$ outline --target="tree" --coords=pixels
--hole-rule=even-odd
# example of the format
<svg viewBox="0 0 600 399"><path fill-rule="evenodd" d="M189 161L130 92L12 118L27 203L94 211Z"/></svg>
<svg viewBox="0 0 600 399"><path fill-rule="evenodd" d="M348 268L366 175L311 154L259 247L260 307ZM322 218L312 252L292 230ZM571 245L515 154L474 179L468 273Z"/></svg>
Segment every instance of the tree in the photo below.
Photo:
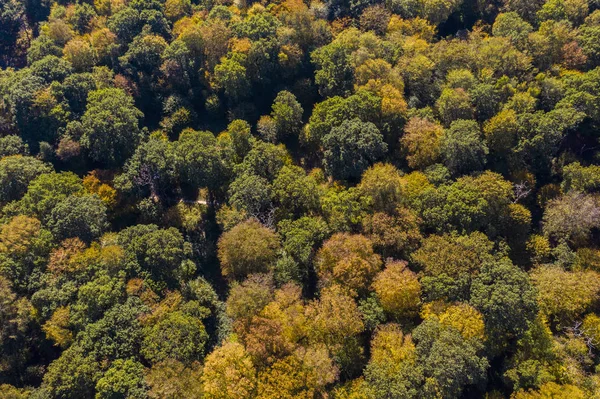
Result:
<svg viewBox="0 0 600 399"><path fill-rule="evenodd" d="M462 120L458 120L451 123L450 127L446 129L440 143L440 149L445 164L452 173L456 175L467 173L483 169L488 151L486 144L482 141L481 134L478 124L474 121Z"/></svg>
<svg viewBox="0 0 600 399"><path fill-rule="evenodd" d="M494 22L492 29L494 36L501 36L510 38L514 45L518 48L523 48L527 43L529 33L533 32L533 27L526 21L521 18L516 12L512 11L513 12L502 13L497 16Z"/></svg>
<svg viewBox="0 0 600 399"><path fill-rule="evenodd" d="M359 186L360 191L372 199L372 206L375 211L393 213L400 202L402 197L401 173L397 168L390 164L377 163L365 171L362 176Z"/></svg>
<svg viewBox="0 0 600 399"><path fill-rule="evenodd" d="M185 274L185 268L190 266L189 259L191 248L179 230L175 228L160 229L155 225L136 225L120 231L116 241L125 249L127 254L132 257L133 266L141 268L148 277L152 277L158 281L173 284L183 271Z"/></svg>
<svg viewBox="0 0 600 399"><path fill-rule="evenodd" d="M358 119L344 121L341 125L332 129L329 134L323 136L323 163L327 172L336 178L343 179L354 179L359 178L368 167L383 156L387 151L387 144L383 141L383 137L375 125L369 122L363 122Z"/></svg>
<svg viewBox="0 0 600 399"><path fill-rule="evenodd" d="M145 337L141 349L141 353L147 360L153 364L169 359L174 359L186 364L201 360L203 356L208 335L203 324L196 314L187 314L182 311L172 311L155 324L146 328L144 332Z"/></svg>
<svg viewBox="0 0 600 399"><path fill-rule="evenodd" d="M346 98L338 96L328 98L322 102L316 103L308 124L301 138L303 144L311 146L317 146L321 144L324 136L330 133L331 129L340 125L345 121L359 117L362 121L378 122L379 112L381 108L381 98L369 91L360 89L357 93Z"/></svg>
<svg viewBox="0 0 600 399"><path fill-rule="evenodd" d="M379 5L375 5L367 8L363 11L360 17L360 25L363 30L367 31L371 30L375 31L379 36L384 34L390 19L391 13L383 7Z"/></svg>
<svg viewBox="0 0 600 399"><path fill-rule="evenodd" d="M572 398L575 399L581 399L585 398L585 392L573 385L568 384L560 385L553 382L549 382L541 386L539 390L519 391L514 396L515 399L538 399L549 397L560 399Z"/></svg>
<svg viewBox="0 0 600 399"><path fill-rule="evenodd" d="M221 185L224 173L222 162L219 156L217 141L213 134L209 132L199 132L189 129L185 129L180 135L178 140L175 145L175 151L181 165L181 177L183 181L193 187L207 187L211 189L215 189Z"/></svg>
<svg viewBox="0 0 600 399"><path fill-rule="evenodd" d="M142 364L131 359L123 360L118 358L111 366L102 377L98 381L96 385L96 399L105 399L121 397L125 398L138 399L147 397L147 387L144 378L144 368Z"/></svg>
<svg viewBox="0 0 600 399"><path fill-rule="evenodd" d="M306 216L294 221L287 219L278 223L278 232L282 237L282 244L285 251L306 268L305 273L308 273L308 268L312 261L315 254L316 250L327 236L329 231L327 224L321 217L311 217Z"/></svg>
<svg viewBox="0 0 600 399"><path fill-rule="evenodd" d="M575 245L582 245L588 240L591 230L600 226L600 215L598 206L595 198L589 195L571 192L571 193L550 201L546 207L543 218L543 230L545 235L557 241L565 240Z"/></svg>
<svg viewBox="0 0 600 399"><path fill-rule="evenodd" d="M486 358L480 355L481 344L475 340L467 340L455 328L442 326L439 322L430 319L425 321L414 330L413 337L415 344L415 352L423 371L424 383L421 394L425 397L434 397L438 395L449 397L459 396L466 386L480 384L485 381L488 362Z"/></svg>
<svg viewBox="0 0 600 399"><path fill-rule="evenodd" d="M251 359L245 350L244 346L239 343L228 340L206 357L203 374L201 380L203 385L204 397L211 399L241 399L251 397L255 391L256 387L256 373Z"/></svg>
<svg viewBox="0 0 600 399"><path fill-rule="evenodd" d="M277 136L280 138L284 138L288 136L298 136L302 125L303 108L294 95L294 94L284 90L278 93L272 105L271 117L273 118L277 132Z"/></svg>
<svg viewBox="0 0 600 399"><path fill-rule="evenodd" d="M0 326L0 347L3 353L3 357L2 362L4 369L1 375L4 381L15 382L23 376L23 371L27 364L31 364L34 354L35 347L39 338L35 324L33 322L34 310L31 304L26 298L17 296L11 287L11 281L0 274L0 293L3 297L0 301L0 320L2 323ZM3 384L0 387L0 394L6 394L11 399L10 393L14 393L16 399L20 399L22 396L15 394L13 390Z"/></svg>
<svg viewBox="0 0 600 399"><path fill-rule="evenodd" d="M485 341L485 328L483 316L479 311L469 304L460 302L455 304L450 304L443 302L436 301L425 304L421 316L425 319L436 319L443 327L452 327L459 331L465 339L477 339L481 341Z"/></svg>
<svg viewBox="0 0 600 399"><path fill-rule="evenodd" d="M504 258L497 261L489 261L484 264L479 275L474 278L471 289L471 296L470 303L483 314L486 326L487 335L493 351L503 350L507 344L523 335L527 328L529 322L535 318L538 310L538 305L536 299L536 292L526 273L521 270L508 259Z"/></svg>
<svg viewBox="0 0 600 399"><path fill-rule="evenodd" d="M155 200L162 199L166 200L176 191L177 185L177 176L180 169L174 146L166 137L153 134L147 141L141 143L136 149L131 158L129 158L124 167L124 173L115 179L116 187L139 198L149 197Z"/></svg>
<svg viewBox="0 0 600 399"><path fill-rule="evenodd" d="M487 144L493 156L500 158L506 156L517 143L517 136L519 129L519 125L516 113L514 110L503 110L494 116L484 124L483 130L485 135Z"/></svg>
<svg viewBox="0 0 600 399"><path fill-rule="evenodd" d="M237 321L250 320L261 312L267 304L271 302L274 298L274 292L272 281L268 275L260 274L251 275L241 283L233 282L226 302L226 311L228 316Z"/></svg>
<svg viewBox="0 0 600 399"><path fill-rule="evenodd" d="M319 88L320 94L325 97L335 95L343 95L348 93L353 84L354 76L352 67L350 63L350 50L347 45L338 41L333 42L314 51L311 55L311 61L316 66L315 81Z"/></svg>
<svg viewBox="0 0 600 399"><path fill-rule="evenodd" d="M596 191L600 186L600 166L595 165L583 166L578 162L575 162L568 165L563 168L563 180L561 184L561 189L565 192L572 191L583 192Z"/></svg>
<svg viewBox="0 0 600 399"><path fill-rule="evenodd" d="M315 181L311 176L307 176L302 168L295 166L284 166L279 172L272 185L272 195L275 203L279 206L278 213L280 218L292 216L298 216L319 209L319 189Z"/></svg>
<svg viewBox="0 0 600 399"><path fill-rule="evenodd" d="M274 180L282 167L291 163L291 160L285 146L281 145L276 145L257 140L252 141L252 147L245 155L242 163L235 170L237 175L248 174L254 174L268 180L270 183Z"/></svg>
<svg viewBox="0 0 600 399"><path fill-rule="evenodd" d="M100 362L111 362L117 359L138 358L140 351L140 345L143 339L143 330L139 319L140 315L149 311L147 307L141 303L140 299L134 296L129 298L123 303L117 304L105 312L100 320L87 324L82 332L77 335L76 343L69 348L65 353L74 347L77 354L81 348L85 355L85 359L89 364L81 372L85 372L87 368L100 368ZM68 357L63 360L61 355L60 363L69 361ZM71 378L64 375L63 378Z"/></svg>
<svg viewBox="0 0 600 399"><path fill-rule="evenodd" d="M326 386L336 380L338 372L324 347L308 348L300 348L292 355L278 361L269 368L258 375L258 386L257 393L259 397L267 399L282 398L288 399L297 398L312 398L325 392Z"/></svg>
<svg viewBox="0 0 600 399"><path fill-rule="evenodd" d="M136 36L130 44L128 50L123 56L118 59L123 69L130 70L132 74L136 72L147 74L151 74L157 70L161 64L161 57L167 46L167 42L161 36L142 33Z"/></svg>
<svg viewBox="0 0 600 399"><path fill-rule="evenodd" d="M66 77L72 73L72 67L67 61L52 55L48 55L40 60L34 62L31 66L31 72L33 76L37 76L43 79L45 82L50 83L54 81L63 81Z"/></svg>
<svg viewBox="0 0 600 399"><path fill-rule="evenodd" d="M131 97L126 94L123 90L114 88L106 88L89 93L86 110L81 120L82 130L81 144L92 159L108 166L121 165L133 152L142 136L139 127L139 120L143 115L134 105Z"/></svg>
<svg viewBox="0 0 600 399"><path fill-rule="evenodd" d="M25 156L29 155L29 150L28 145L24 143L21 137L16 135L9 135L4 137L0 138L0 158L8 157L14 155L21 155Z"/></svg>
<svg viewBox="0 0 600 399"><path fill-rule="evenodd" d="M371 281L381 267L381 258L373 252L372 244L368 238L360 235L353 235L345 233L337 233L324 243L322 248L318 252L315 261L315 268L322 285L340 284L347 289L351 290L354 295L364 293L367 289Z"/></svg>
<svg viewBox="0 0 600 399"><path fill-rule="evenodd" d="M540 0L533 1L515 0L504 0L504 4L505 4L508 10L513 11L519 14L523 18L530 21L535 21L535 16L536 12L540 9L544 2Z"/></svg>
<svg viewBox="0 0 600 399"><path fill-rule="evenodd" d="M326 220L332 231L340 232L341 231L350 231L360 224L365 215L371 201L370 197L363 195L361 191L354 186L348 189L335 185L327 190L321 198L321 207Z"/></svg>
<svg viewBox="0 0 600 399"><path fill-rule="evenodd" d="M396 261L387 264L384 270L379 273L375 278L373 284L373 288L381 305L386 312L396 318L408 317L416 315L420 306L421 286L416 274L408 269L406 262Z"/></svg>
<svg viewBox="0 0 600 399"><path fill-rule="evenodd" d="M430 299L464 300L469 298L471 282L480 271L485 261L493 259L492 250L494 245L483 233L476 232L466 236L447 235L441 236L431 235L423 241L422 247L412 254L412 260L422 269L423 275L421 279L424 291Z"/></svg>
<svg viewBox="0 0 600 399"><path fill-rule="evenodd" d="M0 16L0 32L2 32L0 39L0 47L2 54L6 54L6 59L2 59L2 67L6 67L10 60L9 56L15 52L18 35L25 23L25 8L23 4L18 2L5 0L2 3L2 13Z"/></svg>
<svg viewBox="0 0 600 399"><path fill-rule="evenodd" d="M349 296L344 287L336 285L322 289L318 302L317 300L307 307L306 312L309 325L309 336L312 341L316 343L325 343L329 348L333 349L342 344L350 337L357 335L363 331L364 326L360 318L358 308L352 297Z"/></svg>
<svg viewBox="0 0 600 399"><path fill-rule="evenodd" d="M27 214L35 215L43 220L47 219L54 208L62 201L71 195L82 194L84 189L81 180L73 172L63 172L59 173L53 173L41 174L30 183L25 194L19 203L19 207Z"/></svg>
<svg viewBox="0 0 600 399"><path fill-rule="evenodd" d="M373 390L376 397L384 397L388 395L399 398L408 398L416 396L422 379L422 371L416 357L414 344L410 335L404 335L398 324L387 324L381 326L376 330L371 343L371 358L365 370L365 377L368 384Z"/></svg>
<svg viewBox="0 0 600 399"><path fill-rule="evenodd" d="M436 106L440 114L441 119L447 127L454 121L461 119L467 119L465 120L473 119L473 110L468 92L461 88L453 89L448 88L443 90L436 103Z"/></svg>
<svg viewBox="0 0 600 399"><path fill-rule="evenodd" d="M231 279L240 279L252 273L265 272L269 270L275 260L280 244L279 238L272 230L264 226L255 219L251 219L238 225L221 236L218 243L218 252L223 275Z"/></svg>
<svg viewBox="0 0 600 399"><path fill-rule="evenodd" d="M171 22L175 22L187 15L190 15L192 12L192 3L188 0L168 0L165 4L165 15Z"/></svg>
<svg viewBox="0 0 600 399"><path fill-rule="evenodd" d="M89 42L76 38L69 41L64 47L63 51L65 59L70 63L75 71L80 72L85 72L90 70L97 62L93 49Z"/></svg>
<svg viewBox="0 0 600 399"><path fill-rule="evenodd" d="M200 399L203 397L201 380L202 368L199 364L194 364L190 367L186 367L182 363L175 360L170 359L156 364L146 373L145 380L149 388L148 392L148 396L153 399L174 399L180 397L184 397L192 399Z"/></svg>
<svg viewBox="0 0 600 399"><path fill-rule="evenodd" d="M77 237L88 243L100 237L102 233L108 229L107 211L106 206L102 200L96 195L75 196L71 195L56 205L52 211L49 218L48 223L49 228L57 239L62 240L72 237Z"/></svg>
<svg viewBox="0 0 600 399"><path fill-rule="evenodd" d="M273 206L272 202L273 192L272 187L265 178L252 174L241 174L229 185L229 203L236 209L243 212L251 217L260 218L271 210Z"/></svg>
<svg viewBox="0 0 600 399"><path fill-rule="evenodd" d="M370 238L373 243L374 248L385 257L392 256L401 257L410 253L418 247L422 239L420 230L421 220L413 211L403 207L398 207L395 212L391 214L381 213L380 212L365 216L362 221L362 230L365 235Z"/></svg>
<svg viewBox="0 0 600 399"><path fill-rule="evenodd" d="M406 158L409 166L414 169L423 169L435 163L439 160L441 154L440 147L440 143L443 133L443 128L439 125L428 120L415 117L409 120L404 129L405 133L401 140L402 147L406 153Z"/></svg>
<svg viewBox="0 0 600 399"><path fill-rule="evenodd" d="M41 270L51 249L52 237L51 233L43 228L40 221L31 217L20 215L9 220L0 230L0 274L10 280L13 289L19 292L27 292L38 287Z"/></svg>
<svg viewBox="0 0 600 399"><path fill-rule="evenodd" d="M566 19L570 21L574 24L580 24L588 13L588 2L577 0L570 1L558 0L552 0L545 3L537 13L538 20L542 21L550 19L557 20L561 20Z"/></svg>
<svg viewBox="0 0 600 399"><path fill-rule="evenodd" d="M560 266L550 266L541 266L533 270L531 274L532 282L538 290L537 296L540 309L550 320L555 321L563 325L568 325L573 321L578 319L596 302L596 298L600 289L600 277L596 272L590 271L575 271L571 272L563 270Z"/></svg>
<svg viewBox="0 0 600 399"><path fill-rule="evenodd" d="M41 392L50 397L60 397L68 399L73 399L83 397L94 397L96 381L100 378L100 368L98 363L92 358L78 345L73 345L62 353L60 357L51 363L42 383Z"/></svg>
<svg viewBox="0 0 600 399"><path fill-rule="evenodd" d="M226 96L234 102L238 102L248 94L250 89L250 83L247 74L246 67L241 64L237 59L231 58L224 58L222 62L215 67L213 79L215 88L223 90ZM245 56L237 58L245 58Z"/></svg>
<svg viewBox="0 0 600 399"><path fill-rule="evenodd" d="M52 167L45 163L32 157L19 155L10 155L0 159L0 183L2 188L0 190L0 202L4 203L20 199L25 193L30 183L37 177L41 175L52 171Z"/></svg>
<svg viewBox="0 0 600 399"><path fill-rule="evenodd" d="M514 193L512 184L504 179L501 175L489 171L474 176L462 176L453 183L440 186L436 192L428 192L433 198L428 199L429 203L420 212L426 226L439 231L450 231L455 230L469 232L483 229L491 238L498 235L511 236L512 232L506 230L506 220L511 218L511 205Z"/></svg>
<svg viewBox="0 0 600 399"><path fill-rule="evenodd" d="M324 344L335 360L341 374L347 376L351 376L358 372L363 358L363 350L358 339L359 335L364 329L364 324L361 319L358 307L347 288L336 285L332 285L321 290L319 300L313 302L307 306L305 311L308 337L310 343L314 345Z"/></svg>
<svg viewBox="0 0 600 399"><path fill-rule="evenodd" d="M432 24L436 25L444 21L455 11L459 8L462 3L460 0L425 0L422 4L422 8L420 12L424 18L428 19Z"/></svg>

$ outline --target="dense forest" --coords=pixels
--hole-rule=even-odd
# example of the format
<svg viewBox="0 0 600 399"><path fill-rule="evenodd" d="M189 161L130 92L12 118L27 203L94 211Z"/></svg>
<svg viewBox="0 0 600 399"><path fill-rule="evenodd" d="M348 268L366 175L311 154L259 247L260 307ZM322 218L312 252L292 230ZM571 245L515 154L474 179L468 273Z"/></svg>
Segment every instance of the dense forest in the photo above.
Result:
<svg viewBox="0 0 600 399"><path fill-rule="evenodd" d="M405 399L409 398L566 399L600 398L600 0L591 0L245 0L0 0L0 399Z"/></svg>

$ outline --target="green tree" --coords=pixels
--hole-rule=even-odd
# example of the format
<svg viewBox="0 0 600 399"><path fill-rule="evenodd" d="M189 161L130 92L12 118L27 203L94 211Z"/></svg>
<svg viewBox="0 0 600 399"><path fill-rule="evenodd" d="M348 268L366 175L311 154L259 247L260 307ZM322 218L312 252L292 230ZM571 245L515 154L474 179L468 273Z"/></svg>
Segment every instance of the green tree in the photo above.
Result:
<svg viewBox="0 0 600 399"><path fill-rule="evenodd" d="M351 49L345 44L338 41L334 41L326 46L320 48L311 53L311 61L316 66L315 81L319 88L320 94L325 97L335 95L344 95L348 93L352 87L354 79L354 72L350 60L350 55Z"/></svg>
<svg viewBox="0 0 600 399"><path fill-rule="evenodd" d="M494 22L492 29L494 36L501 36L510 38L514 45L518 48L523 48L527 43L529 33L533 32L533 27L526 21L521 18L516 12L512 11L513 12L502 13L497 16Z"/></svg>
<svg viewBox="0 0 600 399"><path fill-rule="evenodd" d="M415 351L425 379L421 395L425 397L435 397L439 395L450 397L458 397L467 385L477 386L486 380L486 372L489 365L487 359L481 355L482 344L476 340L467 340L455 328L442 326L439 322L430 319L425 321L414 330L413 337L415 344Z"/></svg>
<svg viewBox="0 0 600 399"><path fill-rule="evenodd" d="M0 201L4 203L11 201L18 200L24 195L30 183L37 177L43 174L52 172L52 167L45 163L32 157L19 155L10 155L0 159L0 183L2 188L0 191Z"/></svg>
<svg viewBox="0 0 600 399"><path fill-rule="evenodd" d="M29 155L29 150L28 145L24 143L21 137L16 135L8 135L0 138L0 157L2 158L14 155L21 155L25 156Z"/></svg>
<svg viewBox="0 0 600 399"><path fill-rule="evenodd" d="M180 361L185 364L189 364L194 361L199 361L203 356L208 335L202 322L196 315L186 313L179 311L172 311L154 325L147 327L144 331L145 338L142 343L141 354L149 361L154 364L165 360L169 358Z"/></svg>
<svg viewBox="0 0 600 399"><path fill-rule="evenodd" d="M73 195L66 198L55 206L50 215L48 222L48 226L55 238L62 240L72 237L77 237L88 243L98 238L107 230L109 226L107 218L107 208L103 201L96 195L74 196Z"/></svg>
<svg viewBox="0 0 600 399"><path fill-rule="evenodd" d="M402 197L402 192L401 173L397 168L390 164L377 163L365 171L362 176L359 186L360 191L372 199L372 206L375 211L393 213L400 202Z"/></svg>
<svg viewBox="0 0 600 399"><path fill-rule="evenodd" d="M315 211L319 208L319 189L316 182L311 176L307 176L302 168L295 166L284 166L279 172L272 185L272 196L275 203L279 206L278 213L280 218L292 216L298 217L305 214Z"/></svg>
<svg viewBox="0 0 600 399"><path fill-rule="evenodd" d="M124 169L124 173L115 179L115 184L116 188L132 194L137 197L143 198L148 196L154 199L168 199L177 189L179 166L178 160L175 151L174 145L165 137L153 134L148 140L141 143L125 164Z"/></svg>
<svg viewBox="0 0 600 399"><path fill-rule="evenodd" d="M482 233L476 232L466 236L448 235L440 236L432 235L423 240L422 246L412 254L412 259L422 270L423 276L421 280L424 291L430 299L464 300L469 298L471 284L483 266L483 262L493 259L493 243Z"/></svg>
<svg viewBox="0 0 600 399"><path fill-rule="evenodd" d="M315 254L316 250L327 236L329 231L327 224L321 217L316 217L305 216L293 221L288 219L280 221L278 225L278 232L282 237L282 244L285 251L306 268L306 272L308 272L308 268Z"/></svg>
<svg viewBox="0 0 600 399"><path fill-rule="evenodd" d="M208 132L198 132L186 128L180 135L178 140L175 145L175 150L181 166L181 180L193 187L207 187L214 190L219 187L222 183L224 172L222 163L219 153L216 139L212 133Z"/></svg>
<svg viewBox="0 0 600 399"><path fill-rule="evenodd" d="M493 352L505 349L507 344L523 335L527 328L529 322L535 319L538 309L535 289L531 284L527 274L516 266L509 259L505 258L497 261L489 261L485 263L478 276L474 278L471 289L471 296L470 303L482 313L485 321L487 334Z"/></svg>
<svg viewBox="0 0 600 399"><path fill-rule="evenodd" d="M95 399L111 399L116 398L138 399L147 398L147 387L144 378L144 368L142 364L131 359L123 360L117 359L98 381L95 388L97 393Z"/></svg>
<svg viewBox="0 0 600 399"><path fill-rule="evenodd" d="M214 74L214 84L216 88L223 90L226 96L234 102L238 102L249 94L250 88L250 83L247 74L246 67L239 61L240 57L244 61L245 56L234 58L225 58L215 67Z"/></svg>
<svg viewBox="0 0 600 399"><path fill-rule="evenodd" d="M94 397L96 382L101 377L100 365L92 358L78 345L74 345L63 352L59 358L51 363L46 374L40 389L42 393L49 397L58 397L68 399L72 399L84 397Z"/></svg>
<svg viewBox="0 0 600 399"><path fill-rule="evenodd" d="M23 197L19 202L19 207L24 213L34 215L44 221L49 217L53 209L62 201L71 195L78 195L83 194L84 188L81 179L71 172L54 173L41 174L29 184L27 191Z"/></svg>
<svg viewBox="0 0 600 399"><path fill-rule="evenodd" d="M288 91L285 90L278 93L272 105L271 117L273 118L277 132L277 136L280 138L284 138L288 136L296 137L300 132L302 125L303 108L294 95Z"/></svg>
<svg viewBox="0 0 600 399"><path fill-rule="evenodd" d="M262 225L255 219L251 219L238 225L221 236L218 243L218 252L223 275L231 279L239 279L243 278L249 274L259 272L265 272L269 270L276 258L280 243L279 237L270 229Z"/></svg>
<svg viewBox="0 0 600 399"><path fill-rule="evenodd" d="M243 211L248 215L258 218L270 211L273 206L272 202L273 192L273 188L265 178L252 174L240 174L229 186L229 203L238 210Z"/></svg>
<svg viewBox="0 0 600 399"><path fill-rule="evenodd" d="M476 121L458 120L451 123L450 127L446 129L440 143L440 150L444 159L444 163L453 174L462 174L483 169L486 162L486 156L488 152L488 148L482 139L480 129Z"/></svg>
<svg viewBox="0 0 600 399"><path fill-rule="evenodd" d="M139 121L143 114L134 106L132 98L122 90L110 88L94 91L89 94L86 110L81 120L82 128L81 144L88 152L90 158L108 166L121 165L133 152L140 140L142 134L139 125Z"/></svg>
<svg viewBox="0 0 600 399"><path fill-rule="evenodd" d="M329 134L323 136L323 163L327 172L336 178L341 179L358 179L367 168L381 158L387 151L387 144L383 141L383 136L379 131L375 125L369 122L363 122L359 119L355 119L345 121L339 126L332 129Z"/></svg>
<svg viewBox="0 0 600 399"><path fill-rule="evenodd" d="M563 168L563 180L561 183L561 188L565 193L571 190L575 191L582 192L596 191L600 185L600 166L595 165L583 166L578 162L575 162L568 165Z"/></svg>

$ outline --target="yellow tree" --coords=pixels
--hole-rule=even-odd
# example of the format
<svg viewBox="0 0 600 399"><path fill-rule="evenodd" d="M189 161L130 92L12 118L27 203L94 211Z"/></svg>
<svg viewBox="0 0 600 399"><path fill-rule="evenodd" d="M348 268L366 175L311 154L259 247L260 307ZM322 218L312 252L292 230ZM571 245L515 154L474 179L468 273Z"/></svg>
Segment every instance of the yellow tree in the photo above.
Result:
<svg viewBox="0 0 600 399"><path fill-rule="evenodd" d="M203 385L204 397L208 399L245 399L253 397L256 387L256 373L251 359L243 346L237 342L229 341L216 349L206 357L201 381Z"/></svg>
<svg viewBox="0 0 600 399"><path fill-rule="evenodd" d="M373 287L381 305L386 312L395 318L409 317L417 315L421 301L421 285L416 274L408 268L406 262L399 261L395 261L387 264L385 269L377 275L373 283Z"/></svg>

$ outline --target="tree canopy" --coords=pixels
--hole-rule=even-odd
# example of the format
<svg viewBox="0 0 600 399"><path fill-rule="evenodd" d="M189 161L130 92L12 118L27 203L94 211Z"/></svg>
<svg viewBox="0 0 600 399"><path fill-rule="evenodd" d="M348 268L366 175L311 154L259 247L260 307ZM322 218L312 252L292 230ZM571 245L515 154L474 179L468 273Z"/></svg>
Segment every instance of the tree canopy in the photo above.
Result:
<svg viewBox="0 0 600 399"><path fill-rule="evenodd" d="M600 398L600 0L92 0L0 0L0 399L303 399Z"/></svg>

